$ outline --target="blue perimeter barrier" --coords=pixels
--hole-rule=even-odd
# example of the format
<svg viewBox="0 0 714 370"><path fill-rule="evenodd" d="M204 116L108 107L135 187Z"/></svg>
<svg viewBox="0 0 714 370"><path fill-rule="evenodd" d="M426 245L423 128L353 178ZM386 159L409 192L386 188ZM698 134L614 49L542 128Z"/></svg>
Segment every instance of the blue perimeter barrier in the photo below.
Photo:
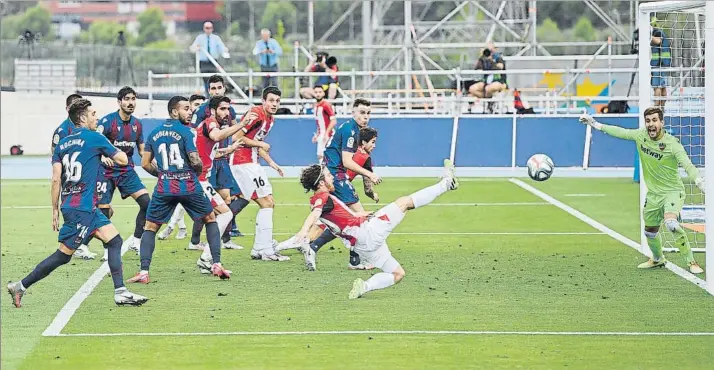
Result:
<svg viewBox="0 0 714 370"><path fill-rule="evenodd" d="M582 167L585 145L585 126L578 122L577 116L559 117L516 116L514 129L514 117L482 117L460 116L455 153L455 163L460 167L522 167L531 155L541 153L549 155L559 167ZM416 117L373 117L369 124L380 132L373 159L376 166L414 167L438 167L450 154L454 119L450 117ZM316 146L311 141L316 125L314 117L278 117L266 141L271 144L271 157L282 166L305 166L316 162ZM632 167L636 152L634 143L608 136L593 129L589 161L590 167ZM703 146L691 145L686 140L703 140L703 118L687 118L687 125L672 133L681 138L686 149L702 150ZM635 129L639 125L638 116L602 116L597 119L605 123ZM145 137L164 119L142 119ZM703 161L703 155L694 155L693 161ZM349 118L338 117L338 125ZM515 134L515 152L513 147Z"/></svg>

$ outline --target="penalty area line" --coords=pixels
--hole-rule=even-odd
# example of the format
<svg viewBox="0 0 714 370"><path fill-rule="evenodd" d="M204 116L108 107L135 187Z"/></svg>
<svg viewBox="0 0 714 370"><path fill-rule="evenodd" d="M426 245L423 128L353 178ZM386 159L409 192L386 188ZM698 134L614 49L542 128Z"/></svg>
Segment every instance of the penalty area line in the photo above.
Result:
<svg viewBox="0 0 714 370"><path fill-rule="evenodd" d="M532 186L520 180L512 178L509 181L514 184L568 213L581 221L606 234L616 240L636 250L645 256L649 257L646 252L642 250L640 243L634 241L611 229L581 212L556 199L544 192L539 190ZM668 261L665 267L670 271L703 289L707 290L707 284L705 280L699 278L682 268Z"/></svg>
<svg viewBox="0 0 714 370"><path fill-rule="evenodd" d="M48 335L44 336L63 337L137 337L179 337L202 336L289 336L312 335L406 335L491 335L496 336L500 335L523 336L664 336L690 337L705 336L714 336L714 332L586 332L576 332L524 331L490 331L428 330L386 330L380 331L362 330L360 331L285 331L263 332L200 332L192 333L188 332L124 333L73 333Z"/></svg>

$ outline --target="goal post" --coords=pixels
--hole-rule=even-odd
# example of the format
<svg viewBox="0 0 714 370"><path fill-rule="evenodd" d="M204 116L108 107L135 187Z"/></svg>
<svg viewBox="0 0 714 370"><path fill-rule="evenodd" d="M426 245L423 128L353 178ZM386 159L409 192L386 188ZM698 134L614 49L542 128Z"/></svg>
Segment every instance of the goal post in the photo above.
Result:
<svg viewBox="0 0 714 370"><path fill-rule="evenodd" d="M705 151L705 142L714 143L714 129L705 131L705 126L710 126L714 120L706 119L714 116L714 74L704 72L705 60L714 60L712 45L707 51L706 44L714 45L706 40L714 37L714 1L657 1L640 4L638 13L639 101L640 112L649 107L664 103L665 129L680 140L692 161L706 179L706 193L714 193L714 175L708 176L705 163L714 163L714 150ZM698 262L706 265L706 276L712 276L712 283L707 285L707 290L714 295L714 237L711 243L707 243L706 235L714 235L714 199L708 203L706 198L691 181L685 180L686 201L681 215L681 223L687 231ZM666 40L658 50L660 54L660 62L651 64L652 59L651 37L656 29L658 35ZM660 230L666 252L679 251L673 243L674 237L662 226ZM640 181L640 210L644 205L647 190L645 182ZM641 238L641 252L651 255L643 232ZM667 259L683 267L680 256L672 255ZM640 127L644 127L644 117L640 114ZM644 221L640 215L642 230L644 230Z"/></svg>

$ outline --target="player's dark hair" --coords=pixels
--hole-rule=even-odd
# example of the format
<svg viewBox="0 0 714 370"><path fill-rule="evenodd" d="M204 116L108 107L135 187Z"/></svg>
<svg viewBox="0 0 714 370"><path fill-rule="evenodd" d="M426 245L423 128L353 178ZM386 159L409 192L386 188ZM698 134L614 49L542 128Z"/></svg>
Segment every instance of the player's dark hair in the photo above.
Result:
<svg viewBox="0 0 714 370"><path fill-rule="evenodd" d="M268 94L273 94L279 96L277 97L281 97L281 93L280 89L276 86L269 86L262 90L262 99L266 101Z"/></svg>
<svg viewBox="0 0 714 370"><path fill-rule="evenodd" d="M216 74L209 77L208 81L209 87L211 83L219 83L219 82L224 86L225 86L225 82L222 76Z"/></svg>
<svg viewBox="0 0 714 370"><path fill-rule="evenodd" d="M66 97L66 105L67 109L74 101L84 98L81 95L77 94L72 94Z"/></svg>
<svg viewBox="0 0 714 370"><path fill-rule="evenodd" d="M205 96L198 94L194 94L189 97L189 103L192 103L197 100L204 100L206 99Z"/></svg>
<svg viewBox="0 0 714 370"><path fill-rule="evenodd" d="M169 116L171 116L171 113L173 109L177 109L177 105L181 102L189 100L182 96L173 96L168 102L168 104L167 104Z"/></svg>
<svg viewBox="0 0 714 370"><path fill-rule="evenodd" d="M646 117L653 114L657 114L659 116L659 120L662 121L663 121L663 110L659 107L650 107L645 110L643 114L643 117L647 118Z"/></svg>
<svg viewBox="0 0 714 370"><path fill-rule="evenodd" d="M80 117L86 113L88 109L92 104L88 99L80 98L71 103L68 110L68 114L70 119L75 126L80 126Z"/></svg>
<svg viewBox="0 0 714 370"><path fill-rule="evenodd" d="M127 96L125 95L132 94L137 95L135 90L132 88L128 86L125 86L121 88L117 94L117 100L122 100Z"/></svg>
<svg viewBox="0 0 714 370"><path fill-rule="evenodd" d="M231 100L229 97L225 96L215 96L210 98L209 103L209 109L217 109L221 103L225 102L229 104L230 106Z"/></svg>
<svg viewBox="0 0 714 370"><path fill-rule="evenodd" d="M355 108L361 105L367 106L367 107L371 106L371 102L363 98L357 98L353 103L353 108Z"/></svg>
<svg viewBox="0 0 714 370"><path fill-rule="evenodd" d="M323 178L323 168L320 164L316 164L308 167L302 170L300 177L300 182L306 192L311 191L317 191L319 181Z"/></svg>
<svg viewBox="0 0 714 370"><path fill-rule="evenodd" d="M369 143L368 142L372 140L373 138L378 137L378 133L376 129L371 127L364 127L360 129L360 141Z"/></svg>

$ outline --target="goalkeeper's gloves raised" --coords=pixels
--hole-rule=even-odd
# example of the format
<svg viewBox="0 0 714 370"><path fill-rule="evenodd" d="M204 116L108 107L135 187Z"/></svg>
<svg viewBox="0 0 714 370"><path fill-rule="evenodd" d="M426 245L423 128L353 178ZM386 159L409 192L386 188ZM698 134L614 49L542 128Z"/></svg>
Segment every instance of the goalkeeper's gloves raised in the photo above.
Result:
<svg viewBox="0 0 714 370"><path fill-rule="evenodd" d="M700 177L695 180L695 184L699 189L702 193L705 193L705 182L704 178Z"/></svg>
<svg viewBox="0 0 714 370"><path fill-rule="evenodd" d="M596 121L593 117L586 113L584 113L580 116L579 120L581 123L589 125L595 129L600 130L602 126L602 124Z"/></svg>

